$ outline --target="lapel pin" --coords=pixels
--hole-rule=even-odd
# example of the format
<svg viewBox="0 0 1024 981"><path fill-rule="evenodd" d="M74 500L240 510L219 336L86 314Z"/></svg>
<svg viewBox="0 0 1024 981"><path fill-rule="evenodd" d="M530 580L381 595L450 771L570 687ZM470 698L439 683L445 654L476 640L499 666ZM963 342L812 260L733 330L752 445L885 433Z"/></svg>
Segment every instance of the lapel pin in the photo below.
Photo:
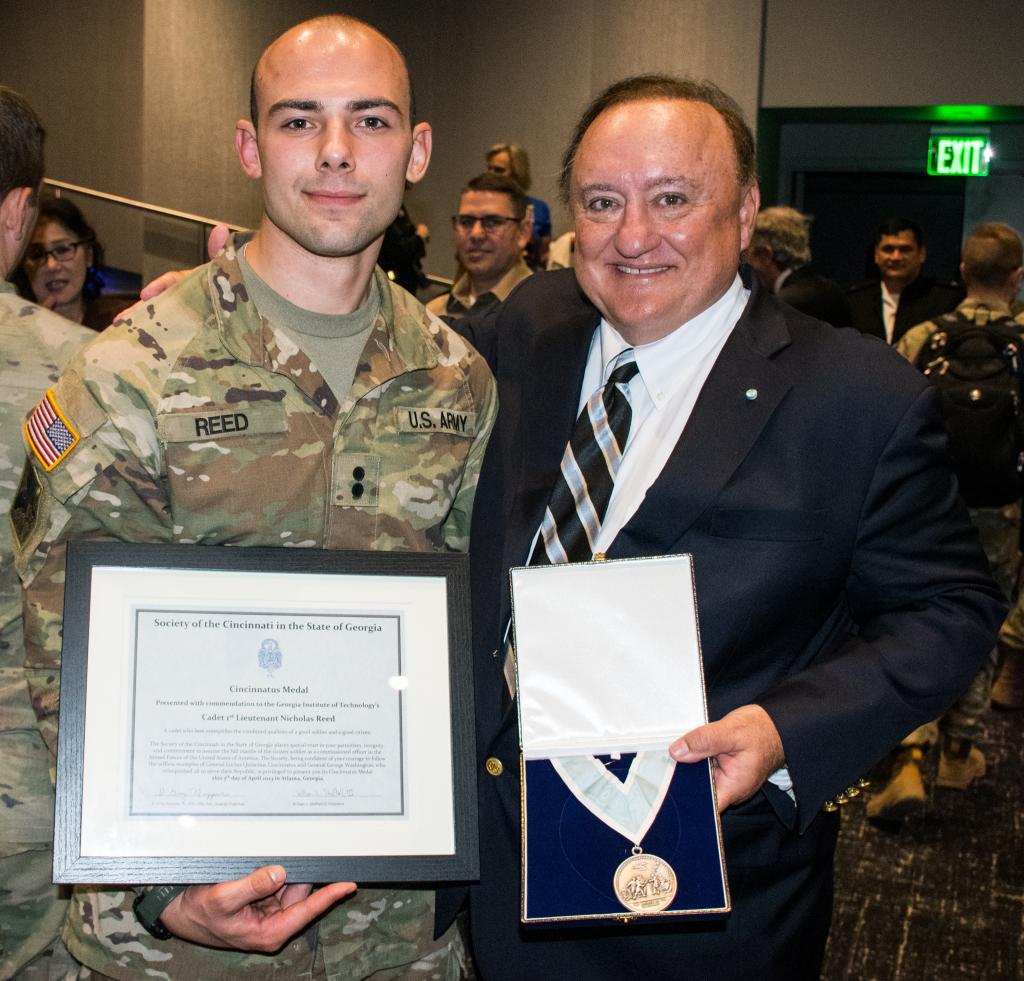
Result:
<svg viewBox="0 0 1024 981"><path fill-rule="evenodd" d="M758 395L758 390L755 388L748 388L745 393L745 398L749 401L753 401L757 399Z"/></svg>

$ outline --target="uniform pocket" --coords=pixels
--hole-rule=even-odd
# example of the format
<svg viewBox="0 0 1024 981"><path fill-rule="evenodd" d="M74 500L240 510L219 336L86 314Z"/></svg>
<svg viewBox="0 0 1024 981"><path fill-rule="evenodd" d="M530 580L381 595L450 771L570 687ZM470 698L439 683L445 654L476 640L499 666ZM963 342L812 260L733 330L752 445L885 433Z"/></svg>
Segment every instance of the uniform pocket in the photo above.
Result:
<svg viewBox="0 0 1024 981"><path fill-rule="evenodd" d="M242 406L226 405L166 414L158 419L158 431L165 444L165 466L177 541L186 543L317 546L323 542L328 476L324 461L331 445L331 421L312 414L289 415L283 405Z"/></svg>

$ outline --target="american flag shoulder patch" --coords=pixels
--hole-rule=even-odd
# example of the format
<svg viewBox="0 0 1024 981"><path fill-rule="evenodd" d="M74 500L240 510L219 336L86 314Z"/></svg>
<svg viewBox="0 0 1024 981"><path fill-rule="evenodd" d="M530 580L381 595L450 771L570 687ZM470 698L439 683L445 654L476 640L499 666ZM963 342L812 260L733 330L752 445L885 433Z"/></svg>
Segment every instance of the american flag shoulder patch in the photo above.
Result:
<svg viewBox="0 0 1024 981"><path fill-rule="evenodd" d="M53 390L49 389L28 417L24 429L27 441L43 468L48 472L54 469L70 452L79 441L80 437L59 408Z"/></svg>

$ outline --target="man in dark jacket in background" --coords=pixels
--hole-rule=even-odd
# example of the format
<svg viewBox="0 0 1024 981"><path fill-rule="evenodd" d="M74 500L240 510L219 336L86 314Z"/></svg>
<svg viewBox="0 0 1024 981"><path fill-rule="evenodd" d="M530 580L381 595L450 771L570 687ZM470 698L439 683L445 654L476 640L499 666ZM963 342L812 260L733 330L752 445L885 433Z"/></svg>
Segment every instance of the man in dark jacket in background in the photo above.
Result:
<svg viewBox="0 0 1024 981"><path fill-rule="evenodd" d="M964 291L954 284L942 283L920 273L927 256L923 233L919 225L908 218L889 218L881 224L877 232L874 257L880 278L853 288L848 295L853 315L853 326L865 333L884 338L888 344L896 344L911 327L951 310L963 299Z"/></svg>

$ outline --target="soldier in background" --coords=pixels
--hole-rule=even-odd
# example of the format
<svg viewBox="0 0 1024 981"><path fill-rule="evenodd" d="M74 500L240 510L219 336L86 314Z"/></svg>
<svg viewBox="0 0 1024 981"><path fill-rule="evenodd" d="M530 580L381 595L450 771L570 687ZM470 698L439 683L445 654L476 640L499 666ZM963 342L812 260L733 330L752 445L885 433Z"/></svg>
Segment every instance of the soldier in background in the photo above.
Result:
<svg viewBox="0 0 1024 981"><path fill-rule="evenodd" d="M67 902L52 881L52 836L53 792L49 774L49 756L40 737L24 677L21 590L13 563L7 517L25 462L20 429L41 390L56 381L58 369L95 333L19 297L9 279L32 237L38 206L38 190L44 174L43 154L44 130L37 116L22 96L0 85L0 372L0 515L5 516L0 525L0 979L44 979L48 974L49 958L39 956L51 948L63 923Z"/></svg>
<svg viewBox="0 0 1024 981"><path fill-rule="evenodd" d="M932 745L941 744L936 782L939 787L963 791L986 772L986 759L974 739L980 718L988 708L996 656L995 649L962 696L940 720L923 725L907 736L888 760L886 781L873 793L865 808L868 818L881 823L898 821L922 810L927 796L920 771L922 758ZM975 227L964 244L960 269L968 292L953 314L912 327L897 344L897 350L920 368L929 355L922 354L930 338L945 327L950 337L958 324L986 327L1000 325L1011 333L1024 327L1013 320L1010 306L1024 278L1022 240L1007 224L991 223ZM972 518L995 578L1007 597L1011 596L1020 559L1019 548L1020 500L990 507L977 505L964 487ZM1012 610L1002 630L1001 641L1008 659L1024 658L1024 641L1019 614ZM991 429L994 417L989 412L978 417L985 430ZM985 431L971 441L985 446Z"/></svg>
<svg viewBox="0 0 1024 981"><path fill-rule="evenodd" d="M283 34L262 54L253 77L252 120L237 123L235 145L245 173L262 181L265 211L258 233L244 248L229 242L221 256L98 337L33 411L39 417L53 411L66 427L27 439L31 465L12 515L18 565L26 588L28 676L42 733L55 750L65 542L74 538L107 538L144 542L465 551L480 464L497 409L493 380L481 357L375 266L383 233L398 213L405 185L424 175L431 151L431 127L412 118L411 88L403 56L385 36L351 17L318 17ZM64 940L83 969L69 977L135 979L157 973L170 981L223 978L394 979L415 971L454 980L465 972L464 946L456 928L434 941L432 890L364 890L331 911L353 886L284 884L284 869L273 865L230 883L132 892L76 888ZM408 406L422 413L457 412L465 422L459 434L402 425ZM226 412L246 416L234 433L202 439Z"/></svg>
<svg viewBox="0 0 1024 981"><path fill-rule="evenodd" d="M1024 709L1024 595L1018 593L1014 604L1001 631L999 644L1000 660L998 671L992 686L991 695L992 705L998 709Z"/></svg>

